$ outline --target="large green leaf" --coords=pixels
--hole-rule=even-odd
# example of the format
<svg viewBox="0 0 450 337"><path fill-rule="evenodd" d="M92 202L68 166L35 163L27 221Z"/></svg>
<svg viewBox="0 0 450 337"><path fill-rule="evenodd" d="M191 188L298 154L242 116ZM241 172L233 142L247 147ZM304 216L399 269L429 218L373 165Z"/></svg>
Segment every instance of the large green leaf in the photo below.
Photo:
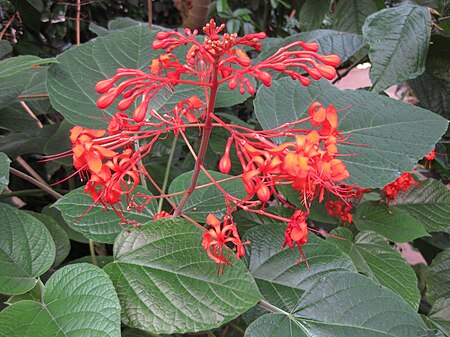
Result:
<svg viewBox="0 0 450 337"><path fill-rule="evenodd" d="M58 223L58 222L51 217L47 215L40 213L30 212L28 213L40 221L41 221L48 230L52 237L55 244L55 259L53 265L55 267L59 265L66 259L69 254L71 246L68 234L65 231Z"/></svg>
<svg viewBox="0 0 450 337"><path fill-rule="evenodd" d="M6 187L9 183L9 174L10 162L11 162L7 155L4 155L6 154L0 152L0 195L3 191L4 187Z"/></svg>
<svg viewBox="0 0 450 337"><path fill-rule="evenodd" d="M426 327L418 314L400 296L359 274L346 272L336 272L327 275L313 283L299 300L300 305L290 314L271 314L263 316L251 324L246 330L245 337L274 337L278 336L289 337L380 337L416 337L433 336L427 332Z"/></svg>
<svg viewBox="0 0 450 337"><path fill-rule="evenodd" d="M299 17L299 26L302 31L308 31L320 28L325 16L328 12L330 7L330 2L327 0L306 0L302 6L300 10Z"/></svg>
<svg viewBox="0 0 450 337"><path fill-rule="evenodd" d="M362 34L362 27L367 17L378 10L373 0L344 0L338 2L334 16L332 28L338 31L343 31L358 34Z"/></svg>
<svg viewBox="0 0 450 337"><path fill-rule="evenodd" d="M59 63L50 67L47 85L50 99L53 107L64 115L71 124L94 128L104 127L106 125L104 117L110 117L117 111L116 104L102 111L97 108L95 103L99 96L94 90L96 82L114 76L117 68L136 68L145 70L152 60L160 55L163 51L152 49L151 44L155 37L156 32L151 32L146 25L137 25L100 37L81 46L67 51L57 57ZM179 85L174 88L175 94L164 91L157 95L151 102L152 107L164 110L181 100L195 94L200 97L204 97L202 88L194 86ZM240 95L237 89L231 92L224 84L220 89L216 106L230 106L244 101L249 95ZM182 62L188 47L177 48L174 52Z"/></svg>
<svg viewBox="0 0 450 337"><path fill-rule="evenodd" d="M426 293L427 299L430 303L434 303L437 299L442 298L450 298L450 249L446 249L440 253L433 259L432 263L426 271Z"/></svg>
<svg viewBox="0 0 450 337"><path fill-rule="evenodd" d="M218 266L207 255L201 244L201 235L203 231L184 219L177 218L154 221L130 231L125 231L117 238L114 248L114 254L116 261L106 266L104 270L109 274L117 290L123 311L122 316L124 323L133 327L158 333L168 333L204 330L217 327L241 314L254 305L261 297L254 281L242 262L230 257L234 267L225 268L225 274L218 276Z"/></svg>
<svg viewBox="0 0 450 337"><path fill-rule="evenodd" d="M255 279L262 294L269 302L286 311L292 311L298 303L298 299L308 287L318 279L331 272L342 271L356 272L356 268L348 256L331 244L311 233L308 237L308 243L302 248L309 265L309 269L304 262L296 263L299 259L300 254L298 249L281 248L284 238L285 225L275 224L261 225L251 229L245 234L244 241L250 240L251 244L247 249L248 253L247 261L251 273Z"/></svg>
<svg viewBox="0 0 450 337"><path fill-rule="evenodd" d="M26 300L15 303L0 313L0 337L19 337L28 336L51 337L67 336L80 337L120 337L120 305L112 284L107 275L100 268L87 264L77 264L62 268L53 274L45 285L42 302L37 302Z"/></svg>
<svg viewBox="0 0 450 337"><path fill-rule="evenodd" d="M2 220L0 223L0 231L2 234L0 238L0 293L9 294L19 294L24 293L33 288L37 281L37 277L41 275L51 267L55 258L55 245L49 232L42 223L32 216L22 211L16 209L6 204L0 203L0 214L2 214Z"/></svg>
<svg viewBox="0 0 450 337"><path fill-rule="evenodd" d="M356 216L354 220L356 226L360 231L367 230L371 230L387 238L388 240L400 243L411 241L417 238L430 235L425 230L422 224L417 219L402 211L403 210L388 208L385 204L381 204L378 202L366 202L358 206Z"/></svg>
<svg viewBox="0 0 450 337"><path fill-rule="evenodd" d="M307 110L313 101L318 101L327 106L332 103L338 110L344 110L339 113L339 128L344 136L351 136L350 140L351 144L339 144L340 153L352 155L342 158L351 174L347 182L351 184L356 183L361 187L382 187L399 177L402 172L411 171L417 161L430 152L447 128L447 121L441 117L426 110L375 94L363 91L341 90L334 87L326 81L313 81L308 87L304 87L299 83L288 78L283 78L274 82L270 88L262 87L258 90L254 104L257 117L264 129L271 129L287 122L291 122L307 116Z"/></svg>
<svg viewBox="0 0 450 337"><path fill-rule="evenodd" d="M368 17L363 27L364 40L370 45L369 55L372 65L370 73L370 77L372 82L372 91L378 92L388 88L390 85L401 83L402 81L416 77L424 72L427 52L430 39L430 31L431 17L428 8L408 5L385 9L377 12Z"/></svg>
<svg viewBox="0 0 450 337"><path fill-rule="evenodd" d="M101 204L94 205L91 196L83 192L83 187L70 192L56 202L53 206L61 211L63 218L71 228L83 234L84 236L97 242L109 243L113 243L118 234L126 227L131 227L120 223L121 219L113 210L105 211L105 207ZM127 209L128 204L124 201L114 207L121 209L124 216L127 220L131 220L143 223L153 219L154 214L156 214L158 204L156 200L151 200L142 212ZM135 190L136 193L141 193L151 196L150 192L139 186ZM135 202L142 202L145 200L136 198Z"/></svg>
<svg viewBox="0 0 450 337"><path fill-rule="evenodd" d="M183 209L183 212L188 214L193 220L204 222L208 214L211 213L215 214L218 218L222 218L226 213L227 207L224 196L215 185L210 186L198 189L193 193ZM238 198L244 199L248 194L245 192L241 178L237 178L220 183L220 186L228 193ZM183 174L173 180L169 188L169 192L170 194L187 190L191 180L192 175L192 171ZM217 181L229 178L232 178L232 176L213 171L209 171L212 177ZM211 184L211 180L202 172L201 172L196 186ZM175 203L179 203L185 194L185 193L173 196L172 199Z"/></svg>
<svg viewBox="0 0 450 337"><path fill-rule="evenodd" d="M351 231L343 227L339 227L331 233L346 240L341 240L330 237L326 239L334 244L344 252L350 256L359 272L363 273L374 281L392 290L397 293L417 311L420 300L420 293L417 284L417 278L413 269L395 248L391 247L385 238L371 231L364 231L358 234L354 240Z"/></svg>
<svg viewBox="0 0 450 337"><path fill-rule="evenodd" d="M450 192L447 187L437 180L429 179L423 182L420 182L418 186L414 186L409 190L403 193L399 193L398 196L391 205L390 209L398 209L410 215L418 220L425 228L428 232L443 231L449 231L450 223Z"/></svg>

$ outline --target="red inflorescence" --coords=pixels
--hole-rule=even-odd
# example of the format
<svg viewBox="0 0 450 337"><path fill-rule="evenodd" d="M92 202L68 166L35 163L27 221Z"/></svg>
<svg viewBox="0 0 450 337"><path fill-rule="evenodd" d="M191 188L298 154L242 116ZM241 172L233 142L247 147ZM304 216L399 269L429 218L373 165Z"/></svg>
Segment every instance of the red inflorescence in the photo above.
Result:
<svg viewBox="0 0 450 337"><path fill-rule="evenodd" d="M306 220L311 202L316 198L322 202L325 193L334 195L344 201L355 196L355 189L342 182L349 177L349 172L340 157L338 145L346 140L338 130L338 113L333 105L325 107L317 101L310 105L307 118L265 131L255 131L242 126L227 124L214 114L214 101L210 101L220 85L225 84L232 90L237 88L240 93L254 94L256 90L252 78L259 79L265 87L272 84L272 71L284 73L306 86L313 80L334 78L340 61L339 56L318 54L318 43L297 41L280 49L264 60L254 64L243 48L261 51L261 40L266 38L265 33L249 34L239 38L236 34L220 34L224 28L211 20L203 29L205 37L202 43L197 38L197 31L185 30L183 34L179 32L159 32L153 44L153 49L164 49L164 53L151 61L148 69L118 69L113 77L98 82L95 89L100 95L96 105L100 109L110 108L117 99L117 112L110 120L106 131L74 127L71 132L74 166L82 176L88 179L85 192L90 194L95 203L111 206L124 220L120 206L123 196L128 202L128 207L143 208L133 201L132 193L144 175L164 195L140 161L151 152L156 142L171 133L178 137L181 133L189 148L193 149L184 133L188 127L219 126L229 131L230 136L219 164L219 171L228 174L232 168L230 153L232 148L239 160L242 179L247 195L243 200L229 194L210 176L210 179L224 195L228 211L223 223L211 214L205 219L210 228L204 232L202 245L211 259L221 267L229 265L230 249L227 245L233 245L237 259L244 255L246 242L242 243L232 218L232 212L238 208L272 217L288 223L283 247L298 247L303 258L302 246L307 242L308 229ZM289 185L298 192L307 212L298 210L288 219L265 212L265 204L275 197L287 204L277 190L278 185ZM172 105L163 107L164 113L148 107L159 105L158 97L173 92L179 84L202 87L206 99L192 96ZM190 46L183 60L173 53L175 49L186 44ZM339 216L351 222L351 215L340 207ZM168 212L163 211L155 215L155 220L170 216ZM281 144L275 144L273 140L279 136L287 140ZM298 124L306 122L310 127L299 129ZM131 117L124 113L132 107ZM329 208L337 211L337 204Z"/></svg>
<svg viewBox="0 0 450 337"><path fill-rule="evenodd" d="M412 176L412 172L405 172L400 175L401 176L394 181L386 185L382 190L384 191L386 198L388 202L389 203L396 199L399 192L409 190L412 186L420 184L414 180Z"/></svg>

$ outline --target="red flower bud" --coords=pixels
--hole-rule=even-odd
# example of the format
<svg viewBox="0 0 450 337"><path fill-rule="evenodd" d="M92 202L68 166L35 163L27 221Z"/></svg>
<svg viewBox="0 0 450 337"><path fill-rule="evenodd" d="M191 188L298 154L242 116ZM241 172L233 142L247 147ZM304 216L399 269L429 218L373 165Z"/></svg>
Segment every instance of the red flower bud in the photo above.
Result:
<svg viewBox="0 0 450 337"><path fill-rule="evenodd" d="M97 107L100 109L105 109L111 105L116 97L116 95L115 91L112 91L110 92L99 97L99 98L96 103Z"/></svg>
<svg viewBox="0 0 450 337"><path fill-rule="evenodd" d="M114 78L110 78L110 79L103 80L98 82L95 87L96 92L100 94L106 93L112 86L114 84L115 80Z"/></svg>
<svg viewBox="0 0 450 337"><path fill-rule="evenodd" d="M134 111L133 114L133 120L138 123L141 122L145 119L147 110L147 102L143 101L145 102L140 103Z"/></svg>
<svg viewBox="0 0 450 337"><path fill-rule="evenodd" d="M222 157L219 162L219 171L224 174L228 174L230 172L232 164L231 163L230 157L228 153L225 153Z"/></svg>
<svg viewBox="0 0 450 337"><path fill-rule="evenodd" d="M265 203L270 200L271 194L270 190L266 185L262 184L258 187L258 188L256 192L258 199Z"/></svg>
<svg viewBox="0 0 450 337"><path fill-rule="evenodd" d="M131 96L131 97L123 99L118 103L118 108L120 111L124 111L128 109L131 106L135 99L135 97Z"/></svg>

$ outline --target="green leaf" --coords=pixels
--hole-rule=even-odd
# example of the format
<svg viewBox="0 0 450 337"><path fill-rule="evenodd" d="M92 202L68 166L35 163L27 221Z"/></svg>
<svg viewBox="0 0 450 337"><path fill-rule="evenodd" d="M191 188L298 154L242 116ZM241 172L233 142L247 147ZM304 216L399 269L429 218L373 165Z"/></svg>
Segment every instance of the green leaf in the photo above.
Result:
<svg viewBox="0 0 450 337"><path fill-rule="evenodd" d="M32 68L50 64L57 63L56 58L52 58L42 59L36 56L27 55L20 56L9 58L0 62L0 80L5 78L10 77L22 71L32 69Z"/></svg>
<svg viewBox="0 0 450 337"><path fill-rule="evenodd" d="M13 48L9 41L5 40L0 40L0 58L2 58L6 56L12 52L13 50Z"/></svg>
<svg viewBox="0 0 450 337"><path fill-rule="evenodd" d="M330 8L330 0L306 0L302 7L301 7L298 20L299 20L299 26L302 31L309 31L320 28L323 21Z"/></svg>
<svg viewBox="0 0 450 337"><path fill-rule="evenodd" d="M245 235L243 240L252 242L247 250L248 254L247 258L249 270L255 279L264 298L274 305L286 311L292 311L298 303L298 298L318 279L332 272L343 271L356 272L356 268L349 257L333 245L311 233L308 237L308 243L303 246L302 250L309 264L309 269L304 262L296 263L299 259L300 253L298 249L281 248L284 238L285 225L273 224L260 226L250 229Z"/></svg>
<svg viewBox="0 0 450 337"><path fill-rule="evenodd" d="M362 27L367 17L378 10L373 0L342 0L337 3L336 10L334 14L334 18L332 28L338 31L343 31L358 34L362 34Z"/></svg>
<svg viewBox="0 0 450 337"><path fill-rule="evenodd" d="M223 193L214 185L211 182L204 172L201 172L197 183L197 187L208 184L209 186L195 190L184 207L183 212L188 214L192 218L197 221L204 222L209 213L214 213L220 220L226 213L227 207ZM215 180L218 181L231 178L231 180L221 182L220 185L225 191L235 197L243 199L248 195L244 189L242 180L240 178L232 179L232 176L212 171L208 171ZM192 171L183 174L173 180L169 188L169 194L180 192L187 190L191 180L192 175ZM173 196L172 199L177 205L184 196L184 193Z"/></svg>
<svg viewBox="0 0 450 337"><path fill-rule="evenodd" d="M327 240L334 244L344 252L350 256L359 272L364 274L374 281L390 289L398 294L415 309L417 310L420 302L420 293L417 284L417 278L415 273L411 266L401 256L399 251L389 245L385 238L371 231L364 231L358 234L353 243L353 236L350 230L340 227L332 231L332 235L346 239L340 240L329 236Z"/></svg>
<svg viewBox="0 0 450 337"><path fill-rule="evenodd" d="M442 332L446 337L450 337L450 298L439 298L433 305L430 310L427 317L428 322L431 322L431 324Z"/></svg>
<svg viewBox="0 0 450 337"><path fill-rule="evenodd" d="M53 267L60 265L68 256L71 248L68 234L65 231L58 223L58 222L51 217L41 213L29 212L27 213L31 215L40 221L47 228L51 235L55 244L56 253L54 262Z"/></svg>
<svg viewBox="0 0 450 337"><path fill-rule="evenodd" d="M122 320L126 325L157 333L179 333L203 330L217 327L241 314L254 305L261 297L253 279L241 261L235 261L233 254L229 257L234 267L226 268L223 275L217 276L218 267L207 255L201 244L201 235L203 231L184 219L177 218L154 221L130 231L125 231L117 238L114 248L115 262L106 266L105 270L111 277L118 293L122 309Z"/></svg>
<svg viewBox="0 0 450 337"><path fill-rule="evenodd" d="M405 80L417 77L424 72L427 52L430 39L430 32L431 18L428 8L408 5L385 9L377 12L368 17L363 27L364 40L370 45L369 55L372 65L370 72L370 76L372 83L372 91L378 92L386 89L393 84L397 84Z"/></svg>
<svg viewBox="0 0 450 337"><path fill-rule="evenodd" d="M109 118L117 112L116 103L104 111L96 108L96 100L101 96L95 92L95 84L99 81L114 76L117 68L134 68L146 70L152 59L156 58L163 52L152 49L151 43L155 38L157 32L151 32L146 25L136 25L95 39L76 48L71 49L59 55L57 59L59 63L50 67L47 82L47 86L50 100L53 107L64 115L69 123L91 128L102 128L106 126L105 117ZM159 109L164 112L180 100L195 95L203 99L204 95L203 89L195 86L177 85L173 94L162 90L151 102L151 107ZM233 105L244 101L249 95L240 95L238 90L230 91L226 85L222 85L219 89L218 99L216 107ZM176 48L173 52L182 62L188 47ZM223 93L227 95L227 101L222 97ZM130 111L135 107L130 107Z"/></svg>
<svg viewBox="0 0 450 337"><path fill-rule="evenodd" d="M417 219L425 228L429 232L444 231L448 231L450 226L450 192L447 187L437 180L431 179L425 180L427 181L420 182L418 186L412 186L410 190L398 194L398 196L391 205L390 209L400 210Z"/></svg>
<svg viewBox="0 0 450 337"><path fill-rule="evenodd" d="M8 157L8 156L3 153L0 152L0 194L2 193L4 188L9 185L9 170L11 161Z"/></svg>
<svg viewBox="0 0 450 337"><path fill-rule="evenodd" d="M432 263L426 271L426 294L428 302L432 304L436 302L440 298L450 298L450 249L446 249L440 253L433 259Z"/></svg>
<svg viewBox="0 0 450 337"><path fill-rule="evenodd" d="M447 121L441 117L426 110L375 94L363 91L341 90L334 87L326 81L313 81L308 87L304 87L299 83L289 78L283 78L273 82L271 88L261 87L258 91L254 103L256 116L264 129L271 129L307 116L307 108L316 100L327 106L332 103L338 110L342 110L339 114L339 128L344 136L352 136L349 140L350 144L339 144L339 152L352 155L341 158L345 163L350 173L350 178L346 181L350 184L357 183L361 188L370 187L382 187L399 177L402 172L410 172L419 159L430 152L447 128Z"/></svg>
<svg viewBox="0 0 450 337"><path fill-rule="evenodd" d="M55 258L55 245L49 232L42 223L32 216L22 211L20 211L6 204L0 203L0 214L2 214L2 220L0 224L0 257L0 293L9 294L21 294L26 292L34 287L37 281L37 277L46 272L51 266Z"/></svg>
<svg viewBox="0 0 450 337"><path fill-rule="evenodd" d="M27 292L23 294L18 295L14 295L9 298L7 302L8 305L21 301L26 300L30 300L35 301L37 302L42 300L42 294L44 287L43 283L39 280L38 280L33 288Z"/></svg>
<svg viewBox="0 0 450 337"><path fill-rule="evenodd" d="M89 239L87 239L84 235L79 232L72 229L66 222L58 209L48 206L47 206L42 209L42 213L51 217L58 223L61 228L63 228L71 240L78 242L85 243L89 243Z"/></svg>
<svg viewBox="0 0 450 337"><path fill-rule="evenodd" d="M65 119L59 125L57 130L48 141L45 146L44 150L46 154L51 155L66 152L67 150L72 148L72 144L70 140L70 131L73 125L69 124ZM67 157L60 158L53 160L59 163L68 166L72 166L73 162L72 155Z"/></svg>
<svg viewBox="0 0 450 337"><path fill-rule="evenodd" d="M388 289L374 283L369 279L359 274L346 272L335 272L327 275L313 283L299 300L300 304L291 315L279 314L264 315L250 325L246 330L245 337L273 337L277 336L290 337L313 337L317 336L344 337L417 337L431 336L420 317L410 305L404 302L402 298Z"/></svg>
<svg viewBox="0 0 450 337"><path fill-rule="evenodd" d="M87 238L91 239L97 242L108 243L113 243L118 234L125 228L133 227L130 225L123 225L119 216L112 210L105 211L105 207L100 204L95 205L90 195L84 193L84 186L70 192L53 204L54 207L61 211L63 218L71 228L81 233ZM154 214L156 214L158 204L156 200L151 200L141 213L134 210L127 210L128 205L124 200L120 204L115 206L122 211L124 217L128 220L143 223L153 219ZM136 193L141 193L151 196L150 192L139 186L135 190ZM137 203L146 201L142 199L135 199Z"/></svg>
<svg viewBox="0 0 450 337"><path fill-rule="evenodd" d="M21 301L10 306L0 313L0 336L5 337L38 336L43 337L72 336L120 337L120 306L113 286L107 275L100 268L87 264L77 264L64 267L53 274L45 285L42 302L36 302L28 300Z"/></svg>
<svg viewBox="0 0 450 337"><path fill-rule="evenodd" d="M426 72L412 80L408 80L408 83L419 100L419 106L439 114L446 118L450 118L450 84Z"/></svg>
<svg viewBox="0 0 450 337"><path fill-rule="evenodd" d="M398 209L388 208L385 204L381 204L378 202L366 202L358 206L356 216L354 220L356 226L360 231L367 230L371 230L383 236L389 240L394 242L401 243L407 242L425 236L429 236L421 223L417 219Z"/></svg>

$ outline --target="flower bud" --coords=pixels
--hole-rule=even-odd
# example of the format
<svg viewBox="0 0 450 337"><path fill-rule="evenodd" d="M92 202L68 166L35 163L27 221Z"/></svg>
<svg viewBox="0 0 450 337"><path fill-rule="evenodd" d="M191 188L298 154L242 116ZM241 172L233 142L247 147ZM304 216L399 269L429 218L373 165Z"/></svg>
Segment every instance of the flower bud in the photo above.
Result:
<svg viewBox="0 0 450 337"><path fill-rule="evenodd" d="M110 92L99 97L99 98L96 103L97 107L100 109L105 109L111 105L116 97L116 95L115 91L112 91Z"/></svg>
<svg viewBox="0 0 450 337"><path fill-rule="evenodd" d="M147 102L143 101L145 102L140 103L134 111L133 114L133 120L138 123L141 122L145 119L147 110Z"/></svg>
<svg viewBox="0 0 450 337"><path fill-rule="evenodd" d="M258 188L256 192L258 199L264 203L265 203L270 200L271 194L270 190L266 185L262 183Z"/></svg>
<svg viewBox="0 0 450 337"><path fill-rule="evenodd" d="M115 81L114 77L112 78L100 81L96 84L95 89L97 93L101 94L105 93L111 88Z"/></svg>

